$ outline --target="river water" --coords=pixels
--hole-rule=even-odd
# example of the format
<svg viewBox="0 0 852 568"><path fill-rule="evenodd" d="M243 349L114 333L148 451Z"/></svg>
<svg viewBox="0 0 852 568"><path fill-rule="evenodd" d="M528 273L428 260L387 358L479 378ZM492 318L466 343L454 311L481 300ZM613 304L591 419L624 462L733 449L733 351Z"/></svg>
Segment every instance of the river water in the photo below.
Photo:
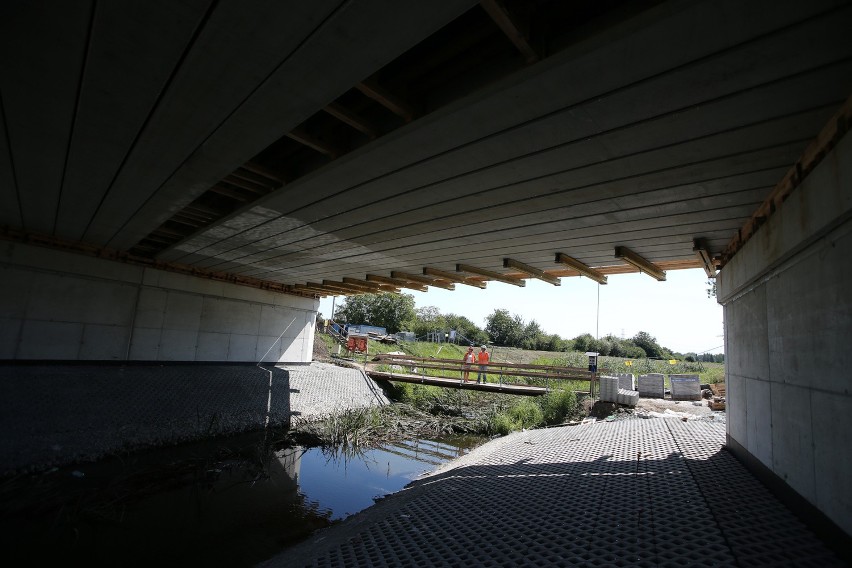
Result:
<svg viewBox="0 0 852 568"><path fill-rule="evenodd" d="M254 434L163 449L3 481L0 487L0 529L16 566L43 565L47 562L91 566L251 566L308 537L314 531L331 525L373 504L376 499L400 490L410 481L482 443L482 439L474 437L416 440L358 452L347 452L298 447L262 451L262 438Z"/></svg>

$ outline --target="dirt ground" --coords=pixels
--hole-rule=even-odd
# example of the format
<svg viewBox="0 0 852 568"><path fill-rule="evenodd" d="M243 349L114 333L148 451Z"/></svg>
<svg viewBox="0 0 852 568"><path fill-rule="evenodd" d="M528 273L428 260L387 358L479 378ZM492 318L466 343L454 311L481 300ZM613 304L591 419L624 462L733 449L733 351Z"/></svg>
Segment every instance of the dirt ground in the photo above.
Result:
<svg viewBox="0 0 852 568"><path fill-rule="evenodd" d="M320 333L316 332L314 335L313 356L313 361L326 362L331 362L331 356L328 347L322 338Z"/></svg>

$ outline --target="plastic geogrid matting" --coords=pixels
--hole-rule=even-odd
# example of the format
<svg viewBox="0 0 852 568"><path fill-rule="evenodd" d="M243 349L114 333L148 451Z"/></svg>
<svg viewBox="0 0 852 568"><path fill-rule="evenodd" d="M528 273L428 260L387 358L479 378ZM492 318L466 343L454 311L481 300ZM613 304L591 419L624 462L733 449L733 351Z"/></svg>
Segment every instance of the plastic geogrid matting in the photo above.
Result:
<svg viewBox="0 0 852 568"><path fill-rule="evenodd" d="M496 440L335 527L326 530L268 562L266 566L645 566L704 566L843 565L801 523L769 494L723 447L724 425L663 420L629 420L526 432Z"/></svg>

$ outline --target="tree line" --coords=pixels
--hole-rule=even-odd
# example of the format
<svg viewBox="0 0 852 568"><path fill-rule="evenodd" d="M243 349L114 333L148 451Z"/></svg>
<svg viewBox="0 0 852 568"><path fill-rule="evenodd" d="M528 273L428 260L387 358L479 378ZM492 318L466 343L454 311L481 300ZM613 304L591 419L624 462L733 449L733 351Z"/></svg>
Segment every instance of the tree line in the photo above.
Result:
<svg viewBox="0 0 852 568"><path fill-rule="evenodd" d="M594 351L607 356L633 358L683 359L689 361L724 362L724 354L677 353L659 344L656 339L647 332L641 331L631 338L620 338L611 334L598 339L588 333L569 339L544 332L535 320L527 322L520 316L503 309L495 309L486 319L486 326L482 329L466 317L456 314L442 314L438 308L433 306L415 308L414 296L407 294L378 293L348 297L334 315L336 321L384 327L388 333L411 331L420 339L432 332L448 332L454 329L464 340L477 344L491 343L501 346L515 347L533 350L558 351Z"/></svg>

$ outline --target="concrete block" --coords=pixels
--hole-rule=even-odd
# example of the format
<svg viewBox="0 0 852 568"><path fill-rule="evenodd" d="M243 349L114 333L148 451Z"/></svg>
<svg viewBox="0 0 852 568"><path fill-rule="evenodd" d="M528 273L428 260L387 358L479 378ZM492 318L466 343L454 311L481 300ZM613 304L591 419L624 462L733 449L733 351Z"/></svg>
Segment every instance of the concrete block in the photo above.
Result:
<svg viewBox="0 0 852 568"><path fill-rule="evenodd" d="M223 282L224 286L222 292L223 297L256 303L273 304L273 299L268 291L246 286L242 286Z"/></svg>
<svg viewBox="0 0 852 568"><path fill-rule="evenodd" d="M279 306L269 305L263 305L261 308L260 319L258 329L258 333L265 335L273 335L277 338L285 329L290 322L294 314L293 311Z"/></svg>
<svg viewBox="0 0 852 568"><path fill-rule="evenodd" d="M77 360L82 340L83 325L79 323L73 323L29 320L25 322L22 329L17 358L23 359Z"/></svg>
<svg viewBox="0 0 852 568"><path fill-rule="evenodd" d="M669 377L671 388L671 396L672 400L702 400L699 376L695 375L671 374Z"/></svg>
<svg viewBox="0 0 852 568"><path fill-rule="evenodd" d="M747 378L745 382L747 396L746 423L748 442L747 450L768 467L772 469L772 420L770 390L770 383L763 381ZM730 392L726 398L731 398Z"/></svg>
<svg viewBox="0 0 852 568"><path fill-rule="evenodd" d="M139 291L139 296L134 324L135 327L162 329L164 322L168 295L167 291L157 288L144 286Z"/></svg>
<svg viewBox="0 0 852 568"><path fill-rule="evenodd" d="M282 341L276 336L260 335L257 341L256 361L273 362L278 361L279 358L282 351Z"/></svg>
<svg viewBox="0 0 852 568"><path fill-rule="evenodd" d="M0 265L0 318L24 319L29 295L35 275L33 272L6 265Z"/></svg>
<svg viewBox="0 0 852 568"><path fill-rule="evenodd" d="M257 350L257 335L251 335L231 334L230 337L228 352L228 361L256 362Z"/></svg>
<svg viewBox="0 0 852 568"><path fill-rule="evenodd" d="M19 319L4 318L0 318L0 360L4 359L8 360L15 359L21 332L23 321Z"/></svg>
<svg viewBox="0 0 852 568"><path fill-rule="evenodd" d="M261 305L210 297L204 297L200 326L199 330L207 332L230 333L248 335L257 335L261 312Z"/></svg>
<svg viewBox="0 0 852 568"><path fill-rule="evenodd" d="M85 324L83 331L83 337L79 355L80 360L125 360L128 353L128 344L129 328L125 327L90 324Z"/></svg>
<svg viewBox="0 0 852 568"><path fill-rule="evenodd" d="M648 374L638 376L638 391L641 397L658 398L665 398L665 386L664 375L660 374Z"/></svg>
<svg viewBox="0 0 852 568"><path fill-rule="evenodd" d="M313 314L305 312L296 311L291 318L287 318L287 324L292 320L294 322L284 334L284 337L306 337L306 333L313 333L315 325L314 323Z"/></svg>
<svg viewBox="0 0 852 568"><path fill-rule="evenodd" d="M105 280L97 280L82 278L72 275L59 275L52 272L38 274L32 283L27 309L27 318L35 320L77 322L107 325L119 325L130 326L137 293L135 285Z"/></svg>
<svg viewBox="0 0 852 568"><path fill-rule="evenodd" d="M635 378L632 373L620 373L616 375L619 379L619 388L629 390L636 390Z"/></svg>
<svg viewBox="0 0 852 568"><path fill-rule="evenodd" d="M786 262L802 244L812 240L837 219L852 209L852 194L849 190L852 185L852 159L852 137L844 136L835 148L785 201L783 205L721 271L719 281L719 299L723 302L761 276L775 265Z"/></svg>
<svg viewBox="0 0 852 568"><path fill-rule="evenodd" d="M131 337L130 360L150 361L159 359L159 350L162 332L160 329L142 328L135 328Z"/></svg>
<svg viewBox="0 0 852 568"><path fill-rule="evenodd" d="M811 503L816 504L813 439L812 434L811 391L802 387L773 383L771 389L772 435L772 470Z"/></svg>
<svg viewBox="0 0 852 568"><path fill-rule="evenodd" d="M230 334L224 333L199 332L195 360L198 361L224 361L228 360L228 353Z"/></svg>
<svg viewBox="0 0 852 568"><path fill-rule="evenodd" d="M600 387L599 397L601 401L608 402L618 402L618 384L619 380L618 377L606 376L599 377Z"/></svg>
<svg viewBox="0 0 852 568"><path fill-rule="evenodd" d="M617 400L619 404L630 406L635 406L639 401L639 395L638 391L631 390L627 389L618 389Z"/></svg>
<svg viewBox="0 0 852 568"><path fill-rule="evenodd" d="M726 353L726 370L743 377L769 379L769 355L766 313L766 290L764 286L760 286L724 306L724 319L726 327L726 343L737 346L730 354Z"/></svg>
<svg viewBox="0 0 852 568"><path fill-rule="evenodd" d="M163 329L174 330L190 330L194 332L199 330L201 318L203 301L203 297L197 295L178 292L170 291L167 296L165 316L163 323Z"/></svg>
<svg viewBox="0 0 852 568"><path fill-rule="evenodd" d="M733 374L727 373L726 382L726 423L728 435L741 444L744 448L748 448L748 433L746 423L746 411L748 402L745 382L745 378Z"/></svg>
<svg viewBox="0 0 852 568"><path fill-rule="evenodd" d="M302 338L282 338L282 347L279 362L295 362L310 361L310 356L305 360L304 341Z"/></svg>
<svg viewBox="0 0 852 568"><path fill-rule="evenodd" d="M843 394L852 394L852 383L848 379L847 360L833 355L846 352L852 342L852 267L846 258L852 243L852 220L812 245L807 252L791 260L794 264L777 277L767 280L767 315L770 341L769 345L773 381L817 388Z"/></svg>
<svg viewBox="0 0 852 568"><path fill-rule="evenodd" d="M48 265L54 273L60 274L82 276L92 278L99 278L133 284L138 283L142 277L143 269L137 266L59 250L19 243L11 243L11 247L6 249L5 259L8 264L42 270Z"/></svg>
<svg viewBox="0 0 852 568"><path fill-rule="evenodd" d="M163 329L160 338L160 346L158 354L158 360L173 361L194 361L197 345L197 339L198 331L192 330Z"/></svg>
<svg viewBox="0 0 852 568"><path fill-rule="evenodd" d="M852 396L814 391L811 394L811 411L813 430L815 483L816 491L816 506L848 533L852 535L852 455L847 449L849 442L849 435L852 430Z"/></svg>

